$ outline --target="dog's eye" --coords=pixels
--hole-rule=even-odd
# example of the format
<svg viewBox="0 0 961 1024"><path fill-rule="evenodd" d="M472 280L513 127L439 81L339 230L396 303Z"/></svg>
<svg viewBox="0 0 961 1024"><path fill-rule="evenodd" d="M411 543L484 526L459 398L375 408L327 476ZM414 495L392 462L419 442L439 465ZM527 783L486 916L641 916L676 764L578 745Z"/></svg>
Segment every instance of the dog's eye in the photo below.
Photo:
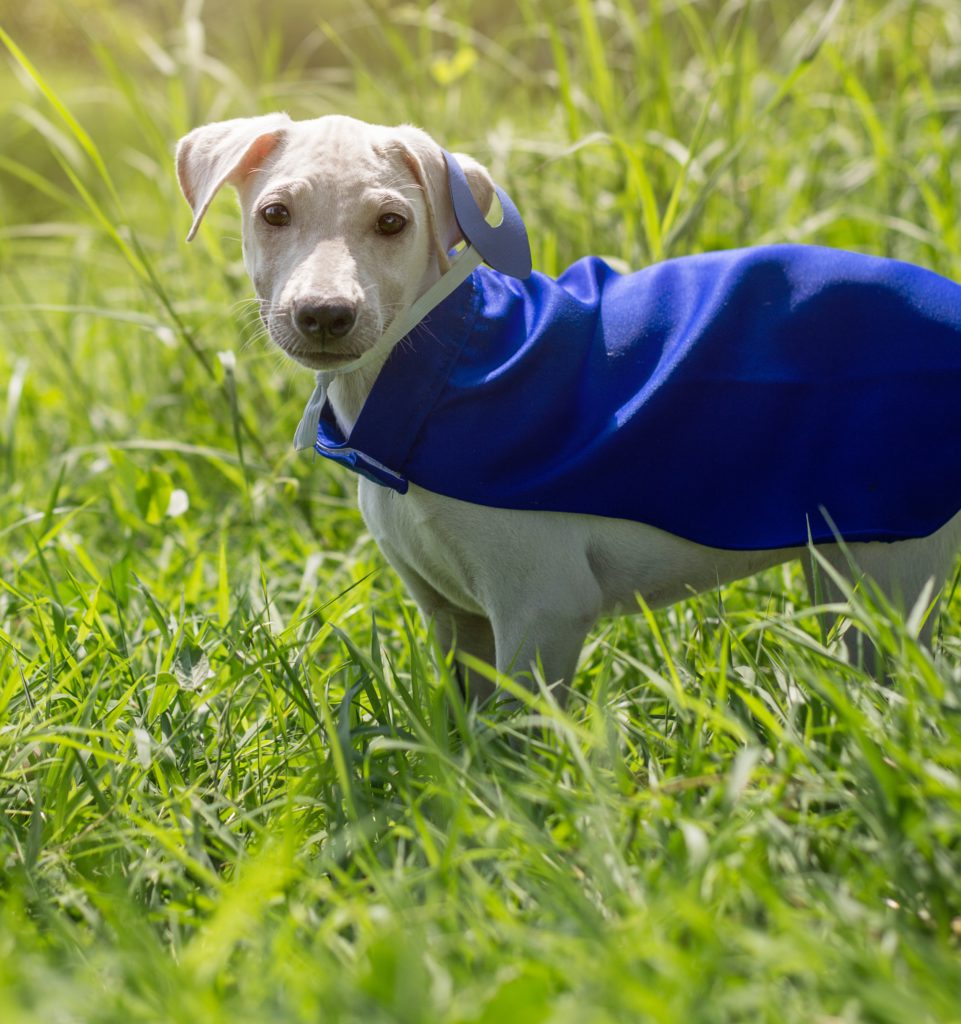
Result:
<svg viewBox="0 0 961 1024"><path fill-rule="evenodd" d="M377 232L384 235L394 235L398 234L403 230L407 223L406 218L397 213L389 212L381 215L377 221Z"/></svg>
<svg viewBox="0 0 961 1024"><path fill-rule="evenodd" d="M261 212L263 218L270 226L280 227L289 225L291 218L288 208L282 204L277 203L273 203L263 208Z"/></svg>

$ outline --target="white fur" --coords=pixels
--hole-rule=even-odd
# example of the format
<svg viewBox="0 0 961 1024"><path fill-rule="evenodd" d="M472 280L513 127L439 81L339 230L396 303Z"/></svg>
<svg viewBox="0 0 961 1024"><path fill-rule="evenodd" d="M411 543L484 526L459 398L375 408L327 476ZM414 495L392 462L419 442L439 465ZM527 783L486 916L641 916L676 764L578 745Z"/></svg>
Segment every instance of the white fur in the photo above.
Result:
<svg viewBox="0 0 961 1024"><path fill-rule="evenodd" d="M338 116L293 123L283 114L206 125L191 132L178 147L178 173L195 215L191 238L218 188L226 182L236 186L242 206L245 262L258 295L271 337L288 355L315 370L334 370L369 349L392 320L439 278L458 233L447 198L446 173L440 150L427 135L411 127L385 128ZM810 581L809 553L800 548L735 552L705 547L651 527L606 517L490 508L445 497L414 486L403 496L361 478L358 503L371 533L445 643L495 666L500 672L526 676L539 659L547 682L571 680L586 635L600 615L637 610L637 595L654 608L802 555ZM903 609L910 609L927 587L942 585L961 541L961 512L932 536L911 541L850 544L847 554L828 544L818 549L843 575L851 576L851 560ZM352 303L357 309L356 325L345 337L316 341L298 332L290 313L295 302ZM350 432L383 361L334 378L328 396L343 430ZM485 210L491 201L492 183L482 166L462 157L474 196ZM382 211L399 213L408 220L403 233L387 238L373 228ZM291 225L278 228L266 224L259 212L270 202L282 202L291 212ZM473 679L474 692L484 696L485 683ZM837 597L836 589L826 580L827 596Z"/></svg>

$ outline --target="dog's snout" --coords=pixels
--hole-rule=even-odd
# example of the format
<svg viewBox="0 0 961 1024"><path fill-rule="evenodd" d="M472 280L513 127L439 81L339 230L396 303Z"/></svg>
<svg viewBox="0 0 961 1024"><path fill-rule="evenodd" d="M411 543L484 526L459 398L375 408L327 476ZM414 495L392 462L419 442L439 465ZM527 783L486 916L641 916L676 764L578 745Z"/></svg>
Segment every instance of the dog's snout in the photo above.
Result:
<svg viewBox="0 0 961 1024"><path fill-rule="evenodd" d="M305 302L295 306L294 317L296 327L307 339L320 340L326 337L341 338L347 335L352 329L356 320L356 305L344 302Z"/></svg>

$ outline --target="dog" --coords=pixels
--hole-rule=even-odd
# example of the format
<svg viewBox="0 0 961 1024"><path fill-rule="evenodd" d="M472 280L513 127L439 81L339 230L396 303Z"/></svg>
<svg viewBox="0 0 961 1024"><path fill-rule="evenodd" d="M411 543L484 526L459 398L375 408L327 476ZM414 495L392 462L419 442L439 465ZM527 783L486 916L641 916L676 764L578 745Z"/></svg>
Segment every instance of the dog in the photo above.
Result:
<svg viewBox="0 0 961 1024"><path fill-rule="evenodd" d="M380 428L370 444L390 446L394 435L415 429L434 395L417 394L421 359L452 347L431 314L420 331L393 338L390 331L451 271L451 253L466 239L452 205L449 163L441 147L418 128L377 126L339 115L299 121L275 113L197 127L178 143L178 179L193 212L190 241L218 190L229 183L241 199L244 259L270 338L289 357L318 374L321 437L317 450L359 470L359 508L373 537L410 592L443 645L533 686L538 673L562 695L572 680L584 641L599 617L638 610L638 595L650 607L663 606L800 557L813 596L817 561L822 562L824 596L839 599L838 579L869 579L905 613L944 583L961 542L961 501L925 478L913 489L935 494L934 519L910 528L834 525L829 504L815 537L809 516L788 534L759 530L764 542L751 546L751 534L738 532L736 502L724 529L714 529L711 509L697 513L695 528L674 532L670 512L640 521L596 509L583 493L620 493L610 474L637 476L622 454L568 507L541 500L545 492L515 498L492 469L492 486L507 495L489 500L473 486L485 473L468 469L463 493L447 493L443 471L426 486L350 446L383 385L387 366L406 364L408 377L376 411ZM498 190L485 167L460 154L455 161L480 214L488 214ZM802 261L807 273L834 259L830 250L774 252L757 275ZM780 490L790 490L790 466L775 487L756 482L757 503L777 513ZM673 273L703 266L715 276L756 257L748 250L719 264L661 264ZM649 503L690 478L691 470L681 466L647 490ZM592 263L578 280L585 293L604 286L611 272ZM471 699L484 700L496 689L486 676L470 672ZM507 433L526 410L499 411L497 429ZM651 437L648 451L674 458L669 437ZM722 493L736 497L746 482L727 478ZM860 273L875 274L875 263L850 263ZM941 288L943 279L920 278L922 288ZM902 418L929 402L913 398ZM793 316L803 304L785 292ZM737 307L724 299L712 316ZM457 444L475 449L466 429ZM651 316L662 316L665 302L653 303ZM529 297L514 290L510 301L529 303ZM945 370L928 376L953 385ZM772 441L749 436L748 447ZM870 314L871 297L856 300ZM504 289L485 268L491 287ZM702 430L707 448L714 430ZM570 284L558 302L569 301ZM922 634L930 636L930 614Z"/></svg>

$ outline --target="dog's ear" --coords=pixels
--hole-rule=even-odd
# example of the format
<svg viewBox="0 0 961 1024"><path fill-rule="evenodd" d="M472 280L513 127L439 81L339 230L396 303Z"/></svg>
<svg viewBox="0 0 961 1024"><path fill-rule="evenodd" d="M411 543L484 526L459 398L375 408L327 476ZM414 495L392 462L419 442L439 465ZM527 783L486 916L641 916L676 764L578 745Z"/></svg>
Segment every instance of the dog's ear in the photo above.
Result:
<svg viewBox="0 0 961 1024"><path fill-rule="evenodd" d="M412 126L405 125L393 131L405 162L423 191L428 216L441 271L446 270L448 265L447 254L463 237L455 219L451 202L447 166L440 146L424 132ZM489 213L494 194L494 184L486 168L471 157L461 154L454 154L464 170L473 196L485 216Z"/></svg>
<svg viewBox="0 0 961 1024"><path fill-rule="evenodd" d="M257 170L281 139L292 120L285 114L278 113L256 117L236 119L209 124L195 129L178 142L176 157L178 178L185 197L193 210L194 219L186 241L192 240L209 205L220 188L227 183L237 186L251 172Z"/></svg>

